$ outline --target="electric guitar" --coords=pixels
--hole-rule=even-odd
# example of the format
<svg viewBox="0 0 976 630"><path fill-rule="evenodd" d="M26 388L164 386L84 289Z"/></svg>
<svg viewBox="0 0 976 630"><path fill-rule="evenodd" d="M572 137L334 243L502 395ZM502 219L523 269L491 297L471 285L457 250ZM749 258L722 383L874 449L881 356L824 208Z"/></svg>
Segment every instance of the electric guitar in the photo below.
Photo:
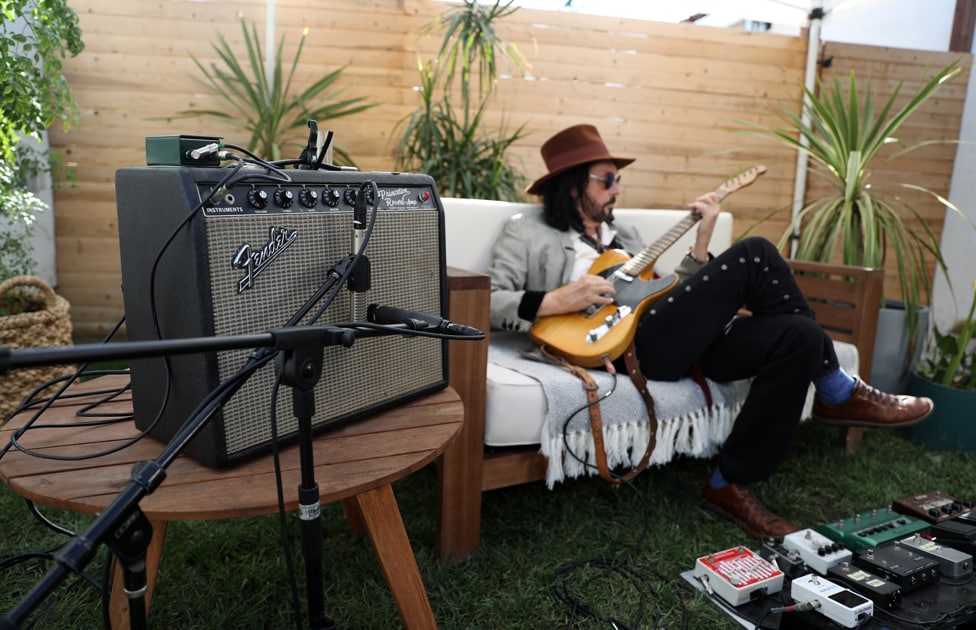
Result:
<svg viewBox="0 0 976 630"><path fill-rule="evenodd" d="M615 360L624 352L632 340L639 320L654 302L680 282L675 274L659 278L654 278L654 265L658 258L702 217L694 210L656 241L632 258L620 250L609 250L601 254L591 266L587 273L603 276L613 283L615 291L614 303L606 305L591 305L583 311L542 317L534 323L528 334L532 340L577 365L584 367L599 367L605 365L605 359ZM720 199L754 182L767 169L760 164L721 184L714 192Z"/></svg>

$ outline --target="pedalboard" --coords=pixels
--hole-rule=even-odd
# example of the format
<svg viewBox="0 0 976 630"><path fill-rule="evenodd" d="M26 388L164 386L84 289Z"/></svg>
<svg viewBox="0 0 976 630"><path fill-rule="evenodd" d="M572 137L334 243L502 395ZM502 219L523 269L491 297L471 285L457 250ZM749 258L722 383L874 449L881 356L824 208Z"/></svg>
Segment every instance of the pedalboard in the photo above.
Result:
<svg viewBox="0 0 976 630"><path fill-rule="evenodd" d="M814 571L824 576L830 567L851 560L852 552L843 545L810 528L806 528L785 536L783 540L783 546L787 551L796 553L802 561Z"/></svg>
<svg viewBox="0 0 976 630"><path fill-rule="evenodd" d="M942 575L939 562L908 548L895 544L879 547L868 547L856 551L853 560L854 565L881 576L901 587L903 594L937 583Z"/></svg>
<svg viewBox="0 0 976 630"><path fill-rule="evenodd" d="M939 543L934 540L925 537L919 534L915 534L896 543L900 545L937 561L943 578L953 581L965 581L971 578L973 574L973 556L965 552Z"/></svg>
<svg viewBox="0 0 976 630"><path fill-rule="evenodd" d="M758 550L760 556L774 566L781 570L787 578L792 579L810 573L811 569L802 559L798 551L785 548L782 543L771 539L766 539Z"/></svg>
<svg viewBox="0 0 976 630"><path fill-rule="evenodd" d="M872 601L847 588L833 582L819 575L810 574L796 579L791 582L791 596L793 600L800 604L816 601L820 604L815 610L843 627L854 628L862 624L873 615L873 605Z"/></svg>
<svg viewBox="0 0 976 630"><path fill-rule="evenodd" d="M925 530L929 527L929 523L913 516L898 513L893 511L891 507L881 507L862 513L847 517L835 522L818 526L816 530L831 539L843 543L848 549L855 550L871 547L877 547Z"/></svg>
<svg viewBox="0 0 976 630"><path fill-rule="evenodd" d="M935 523L953 519L965 512L971 510L973 506L972 502L957 499L938 490L899 498L892 503L892 509L896 512L915 517L930 523Z"/></svg>
<svg viewBox="0 0 976 630"><path fill-rule="evenodd" d="M783 572L744 546L740 546L719 552L706 555L697 559L693 574L707 592L714 593L733 606L739 606L759 597L782 591L784 576Z"/></svg>
<svg viewBox="0 0 976 630"><path fill-rule="evenodd" d="M902 588L894 583L861 568L846 562L830 568L826 577L854 591L871 600L876 608L890 610L900 606Z"/></svg>

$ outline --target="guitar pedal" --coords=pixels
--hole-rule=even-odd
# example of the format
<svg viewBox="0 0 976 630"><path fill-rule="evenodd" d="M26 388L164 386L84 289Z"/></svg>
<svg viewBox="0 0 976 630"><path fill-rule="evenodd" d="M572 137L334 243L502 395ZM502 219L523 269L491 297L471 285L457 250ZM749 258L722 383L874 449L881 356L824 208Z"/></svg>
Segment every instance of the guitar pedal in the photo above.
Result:
<svg viewBox="0 0 976 630"><path fill-rule="evenodd" d="M952 519L971 509L973 505L971 501L959 500L938 490L899 498L892 503L892 509L896 512L918 518L931 523L936 523Z"/></svg>
<svg viewBox="0 0 976 630"><path fill-rule="evenodd" d="M784 573L747 548L741 546L698 558L696 562L693 574L709 594L714 593L733 606L738 606L761 596L782 591Z"/></svg>
<svg viewBox="0 0 976 630"><path fill-rule="evenodd" d="M814 571L824 576L830 567L850 561L853 553L840 544L811 529L807 528L787 535L783 541L783 547L790 551L796 552L803 561Z"/></svg>

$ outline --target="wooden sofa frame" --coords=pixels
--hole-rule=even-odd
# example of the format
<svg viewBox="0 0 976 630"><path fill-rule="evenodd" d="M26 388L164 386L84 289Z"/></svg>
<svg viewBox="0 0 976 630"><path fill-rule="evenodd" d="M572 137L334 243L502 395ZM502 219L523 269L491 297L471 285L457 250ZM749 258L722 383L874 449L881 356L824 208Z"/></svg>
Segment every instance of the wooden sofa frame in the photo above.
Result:
<svg viewBox="0 0 976 630"><path fill-rule="evenodd" d="M460 435L438 461L436 554L445 562L459 562L477 551L479 545L482 492L545 479L546 460L537 447L486 448L484 442L488 339L479 342L453 341L449 343L450 384L459 394L465 405L464 424ZM878 314L883 292L883 270L796 261L790 263L804 293L817 311L817 320L835 340L849 342L858 347L860 376L867 381L870 376ZM489 276L456 268L448 268L449 313L451 319L488 332L490 289ZM841 435L844 452L852 453L861 442L863 429L845 429Z"/></svg>

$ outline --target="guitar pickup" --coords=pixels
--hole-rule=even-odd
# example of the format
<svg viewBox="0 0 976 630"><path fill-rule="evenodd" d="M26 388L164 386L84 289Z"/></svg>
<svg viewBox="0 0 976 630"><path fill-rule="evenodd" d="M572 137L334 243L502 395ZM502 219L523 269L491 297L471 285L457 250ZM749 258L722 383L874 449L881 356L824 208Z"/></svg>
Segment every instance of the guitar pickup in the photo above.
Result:
<svg viewBox="0 0 976 630"><path fill-rule="evenodd" d="M612 314L606 317L603 324L590 330L587 335L587 343L594 343L600 340L616 325L620 323L624 318L631 314L632 310L630 306L622 305Z"/></svg>

